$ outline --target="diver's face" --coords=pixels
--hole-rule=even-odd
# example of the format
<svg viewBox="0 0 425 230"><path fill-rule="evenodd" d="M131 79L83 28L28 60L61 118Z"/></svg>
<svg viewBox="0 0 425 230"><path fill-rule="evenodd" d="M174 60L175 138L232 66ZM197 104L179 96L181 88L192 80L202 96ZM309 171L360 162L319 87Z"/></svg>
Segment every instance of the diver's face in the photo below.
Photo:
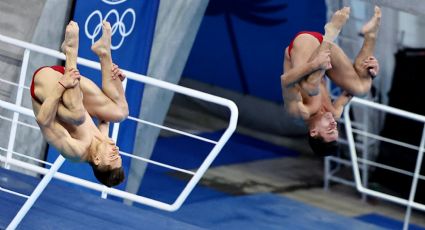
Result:
<svg viewBox="0 0 425 230"><path fill-rule="evenodd" d="M97 149L98 150L99 162L99 166L109 168L107 169L111 169L120 168L122 165L122 160L120 155L119 154L119 148L115 145L114 141L110 139L106 139L106 140L101 141Z"/></svg>
<svg viewBox="0 0 425 230"><path fill-rule="evenodd" d="M332 114L333 113L327 112L322 115L319 119L316 119L310 129L310 135L313 137L320 137L322 138L324 142L329 142L336 141L338 138L339 134L337 128L337 123L334 118Z"/></svg>

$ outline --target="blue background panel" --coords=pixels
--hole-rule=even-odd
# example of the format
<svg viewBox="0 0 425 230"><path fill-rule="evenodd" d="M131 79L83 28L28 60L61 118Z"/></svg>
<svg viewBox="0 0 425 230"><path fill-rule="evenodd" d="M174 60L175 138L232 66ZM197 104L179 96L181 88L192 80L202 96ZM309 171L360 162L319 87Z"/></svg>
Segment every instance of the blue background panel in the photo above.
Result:
<svg viewBox="0 0 425 230"><path fill-rule="evenodd" d="M323 0L300 0L296 1L280 0L234 0L230 1L220 0L211 0L201 25L184 71L183 76L246 94L277 102L282 102L280 79L282 73L284 49L290 42L296 33L307 30L322 32L326 21L326 7Z"/></svg>

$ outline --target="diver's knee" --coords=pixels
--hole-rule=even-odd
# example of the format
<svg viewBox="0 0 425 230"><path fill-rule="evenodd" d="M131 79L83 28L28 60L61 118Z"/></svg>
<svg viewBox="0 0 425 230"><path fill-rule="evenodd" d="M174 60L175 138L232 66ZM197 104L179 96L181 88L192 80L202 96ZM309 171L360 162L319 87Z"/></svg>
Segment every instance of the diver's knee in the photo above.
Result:
<svg viewBox="0 0 425 230"><path fill-rule="evenodd" d="M362 83L357 84L353 87L352 92L349 92L354 96L359 97L363 97L367 96L371 88L372 83L370 82L372 81L368 82L363 81Z"/></svg>
<svg viewBox="0 0 425 230"><path fill-rule="evenodd" d="M81 109L78 109L74 111L72 111L72 112L74 116L73 118L74 124L79 125L83 124L85 120L86 116L85 115L86 110L83 108L79 108Z"/></svg>
<svg viewBox="0 0 425 230"><path fill-rule="evenodd" d="M118 108L111 114L110 114L112 122L120 122L126 119L127 119L128 115L129 115L129 111L127 103L121 103L123 104L118 104Z"/></svg>
<svg viewBox="0 0 425 230"><path fill-rule="evenodd" d="M318 85L313 83L309 83L306 81L301 81L300 84L302 89L310 96L315 96L319 94L320 92L320 85Z"/></svg>

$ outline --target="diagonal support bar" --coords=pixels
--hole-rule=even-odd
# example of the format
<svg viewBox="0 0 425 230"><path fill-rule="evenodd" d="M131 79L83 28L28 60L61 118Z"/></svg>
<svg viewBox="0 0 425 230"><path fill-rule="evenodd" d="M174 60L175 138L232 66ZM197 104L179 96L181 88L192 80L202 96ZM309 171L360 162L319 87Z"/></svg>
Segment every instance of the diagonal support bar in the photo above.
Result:
<svg viewBox="0 0 425 230"><path fill-rule="evenodd" d="M7 230L13 230L17 227L33 205L38 198L45 189L53 177L53 176L58 170L62 165L64 163L65 159L61 154L55 161L49 171L43 178L39 183L25 203L21 208L14 218L10 223L6 229Z"/></svg>

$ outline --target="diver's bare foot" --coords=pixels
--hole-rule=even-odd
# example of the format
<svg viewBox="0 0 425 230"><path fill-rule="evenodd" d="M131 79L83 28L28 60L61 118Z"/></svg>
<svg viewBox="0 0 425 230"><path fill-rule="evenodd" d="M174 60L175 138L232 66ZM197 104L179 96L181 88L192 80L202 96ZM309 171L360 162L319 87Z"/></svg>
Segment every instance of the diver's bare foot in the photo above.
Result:
<svg viewBox="0 0 425 230"><path fill-rule="evenodd" d="M379 28L381 16L381 9L377 6L376 5L374 11L375 11L374 15L363 27L361 31L361 34L365 36L376 37L377 32Z"/></svg>
<svg viewBox="0 0 425 230"><path fill-rule="evenodd" d="M65 38L61 46L61 50L66 54L72 53L76 54L78 52L79 32L79 27L77 23L73 21L70 21L66 28L65 33Z"/></svg>
<svg viewBox="0 0 425 230"><path fill-rule="evenodd" d="M345 24L349 17L350 12L350 8L349 7L345 7L340 10L336 11L329 22L325 25L325 31L324 40L329 42L333 42L336 39L340 32L342 28Z"/></svg>
<svg viewBox="0 0 425 230"><path fill-rule="evenodd" d="M95 53L100 57L103 57L107 55L110 55L111 49L110 50L111 44L111 27L109 22L105 21L103 21L102 24L102 34L101 38L92 45L91 50Z"/></svg>

